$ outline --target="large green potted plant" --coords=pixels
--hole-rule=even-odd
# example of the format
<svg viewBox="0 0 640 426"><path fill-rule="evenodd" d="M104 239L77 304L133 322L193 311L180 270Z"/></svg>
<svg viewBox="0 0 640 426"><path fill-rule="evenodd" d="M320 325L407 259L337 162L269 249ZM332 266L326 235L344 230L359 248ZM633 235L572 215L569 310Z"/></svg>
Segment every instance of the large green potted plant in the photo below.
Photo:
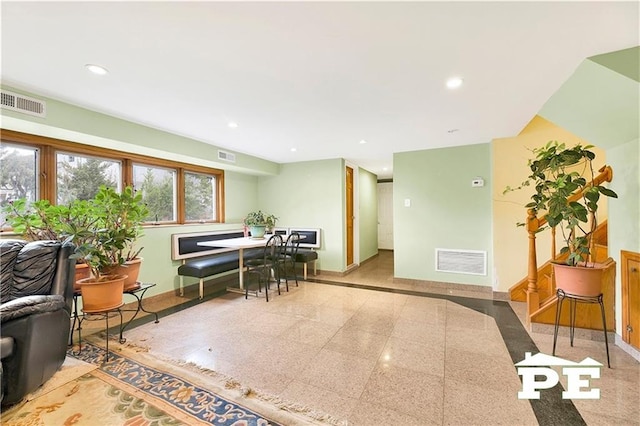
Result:
<svg viewBox="0 0 640 426"><path fill-rule="evenodd" d="M249 227L250 232L252 237L257 239L264 238L265 233L267 228L272 229L274 228L278 218L271 214L264 213L260 210L248 213L243 222L245 226Z"/></svg>
<svg viewBox="0 0 640 426"><path fill-rule="evenodd" d="M142 201L142 194L134 192L131 187L126 187L120 194L112 188L102 186L91 202L95 223L94 235L92 240L78 247L79 257L90 265L94 279L88 282L100 282L108 279L105 277L126 275L128 280L124 284L124 290L136 285L139 268L141 260L139 254L142 248L135 248L136 241L142 234L142 224L149 211Z"/></svg>
<svg viewBox="0 0 640 426"><path fill-rule="evenodd" d="M95 207L100 214L99 220L101 231L100 236L103 240L117 243L111 245L107 255L113 266L105 268L104 272L110 274L126 274L125 291L136 286L140 267L143 259L139 255L143 248L136 246L137 241L143 234L142 225L149 213L147 208L142 199L142 194L134 191L129 185L120 193L116 192L113 188L101 187L93 201Z"/></svg>
<svg viewBox="0 0 640 426"><path fill-rule="evenodd" d="M532 174L517 188L507 187L506 192L521 189L525 187L534 189L530 202L524 207L542 215L550 227L560 229L564 245L559 253L567 255L566 264L554 263L554 272L556 279L556 287L568 293L596 296L600 293L600 278L602 271L595 263L589 262L591 243L597 224L598 204L602 196L617 198L617 193L599 184L591 185L595 178L595 172L593 164L595 153L590 150L593 146L580 144L570 147L556 141L551 141L544 146L533 150L534 157L527 162Z"/></svg>

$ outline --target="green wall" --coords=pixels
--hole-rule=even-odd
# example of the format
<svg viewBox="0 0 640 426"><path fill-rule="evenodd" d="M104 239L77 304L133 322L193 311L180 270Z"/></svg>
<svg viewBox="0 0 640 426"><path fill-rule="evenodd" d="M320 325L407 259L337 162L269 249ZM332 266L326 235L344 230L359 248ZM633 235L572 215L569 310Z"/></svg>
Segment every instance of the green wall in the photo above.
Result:
<svg viewBox="0 0 640 426"><path fill-rule="evenodd" d="M562 86L553 94L540 111L539 115L574 134L603 149L637 138L640 125L640 93L637 79L632 78L590 60L585 60ZM609 62L614 62L615 52L607 56ZM627 51L618 53L624 57L629 56Z"/></svg>
<svg viewBox="0 0 640 426"><path fill-rule="evenodd" d="M492 282L492 228L491 173L491 144L479 144L459 147L400 153L394 154L394 193L393 200L395 277L402 278L490 286ZM487 251L488 263L486 276L435 272L435 248L475 250ZM481 176L485 181L485 187L473 188L470 181ZM404 207L405 198L411 201L410 207Z"/></svg>
<svg viewBox="0 0 640 426"><path fill-rule="evenodd" d="M262 176L258 178L258 207L264 211L276 215L279 219L276 226L283 227L321 228L321 247L319 251L318 269L333 271L345 271L343 195L344 179L344 161L340 159L325 160L282 164L278 176Z"/></svg>
<svg viewBox="0 0 640 426"><path fill-rule="evenodd" d="M359 238L359 262L362 262L378 254L378 214L377 179L376 175L364 169L358 168L358 180Z"/></svg>
<svg viewBox="0 0 640 426"><path fill-rule="evenodd" d="M2 109L2 127L8 129L75 142L179 161L187 163L259 175L278 173L278 164L223 148L227 152L236 154L236 164L217 160L218 147L192 139L176 135L48 98L21 90L2 85L2 89L32 97L46 102L46 119Z"/></svg>
<svg viewBox="0 0 640 426"><path fill-rule="evenodd" d="M225 172L225 222L230 223L242 223L244 218L248 212L253 211L258 209L258 177L241 173L231 172Z"/></svg>

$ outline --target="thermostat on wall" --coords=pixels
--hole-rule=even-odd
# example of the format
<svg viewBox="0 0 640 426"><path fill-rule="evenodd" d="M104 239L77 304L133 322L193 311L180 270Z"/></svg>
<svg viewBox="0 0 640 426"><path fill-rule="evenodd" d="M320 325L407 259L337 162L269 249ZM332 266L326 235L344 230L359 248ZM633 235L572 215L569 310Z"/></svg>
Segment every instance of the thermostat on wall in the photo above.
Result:
<svg viewBox="0 0 640 426"><path fill-rule="evenodd" d="M482 178L478 177L477 177L472 180L472 187L483 187L484 185L484 181Z"/></svg>

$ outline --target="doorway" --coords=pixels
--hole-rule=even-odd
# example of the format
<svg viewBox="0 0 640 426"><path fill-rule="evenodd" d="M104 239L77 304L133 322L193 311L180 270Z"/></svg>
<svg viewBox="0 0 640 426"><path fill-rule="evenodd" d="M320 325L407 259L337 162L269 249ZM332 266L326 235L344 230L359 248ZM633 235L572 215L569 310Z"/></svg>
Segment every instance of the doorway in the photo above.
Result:
<svg viewBox="0 0 640 426"><path fill-rule="evenodd" d="M354 262L354 188L354 169L346 165L346 265L348 269Z"/></svg>
<svg viewBox="0 0 640 426"><path fill-rule="evenodd" d="M393 250L394 246L393 235L393 182L379 182L377 186L378 200L378 249L389 250Z"/></svg>

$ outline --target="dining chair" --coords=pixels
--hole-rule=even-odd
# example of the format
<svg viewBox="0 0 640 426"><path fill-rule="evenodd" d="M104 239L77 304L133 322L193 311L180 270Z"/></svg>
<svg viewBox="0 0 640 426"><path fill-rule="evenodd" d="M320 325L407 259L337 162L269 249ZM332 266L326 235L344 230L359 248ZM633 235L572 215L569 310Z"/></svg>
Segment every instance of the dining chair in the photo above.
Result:
<svg viewBox="0 0 640 426"><path fill-rule="evenodd" d="M263 280L265 290L266 300L268 303L269 299L268 291L272 273L277 283L278 289L278 294L280 294L280 285L279 264L283 243L282 236L275 234L269 238L265 246L261 257L254 259L246 260L245 265L249 277L253 275L256 277L258 292L261 292ZM252 280L248 279L245 285L245 299L247 299L249 288Z"/></svg>
<svg viewBox="0 0 640 426"><path fill-rule="evenodd" d="M286 290L289 291L288 282L289 278L294 279L297 287L299 286L298 281L296 267L296 259L301 238L299 233L293 231L287 238L283 246L282 253L279 264L281 271L281 277L284 277L286 285Z"/></svg>

